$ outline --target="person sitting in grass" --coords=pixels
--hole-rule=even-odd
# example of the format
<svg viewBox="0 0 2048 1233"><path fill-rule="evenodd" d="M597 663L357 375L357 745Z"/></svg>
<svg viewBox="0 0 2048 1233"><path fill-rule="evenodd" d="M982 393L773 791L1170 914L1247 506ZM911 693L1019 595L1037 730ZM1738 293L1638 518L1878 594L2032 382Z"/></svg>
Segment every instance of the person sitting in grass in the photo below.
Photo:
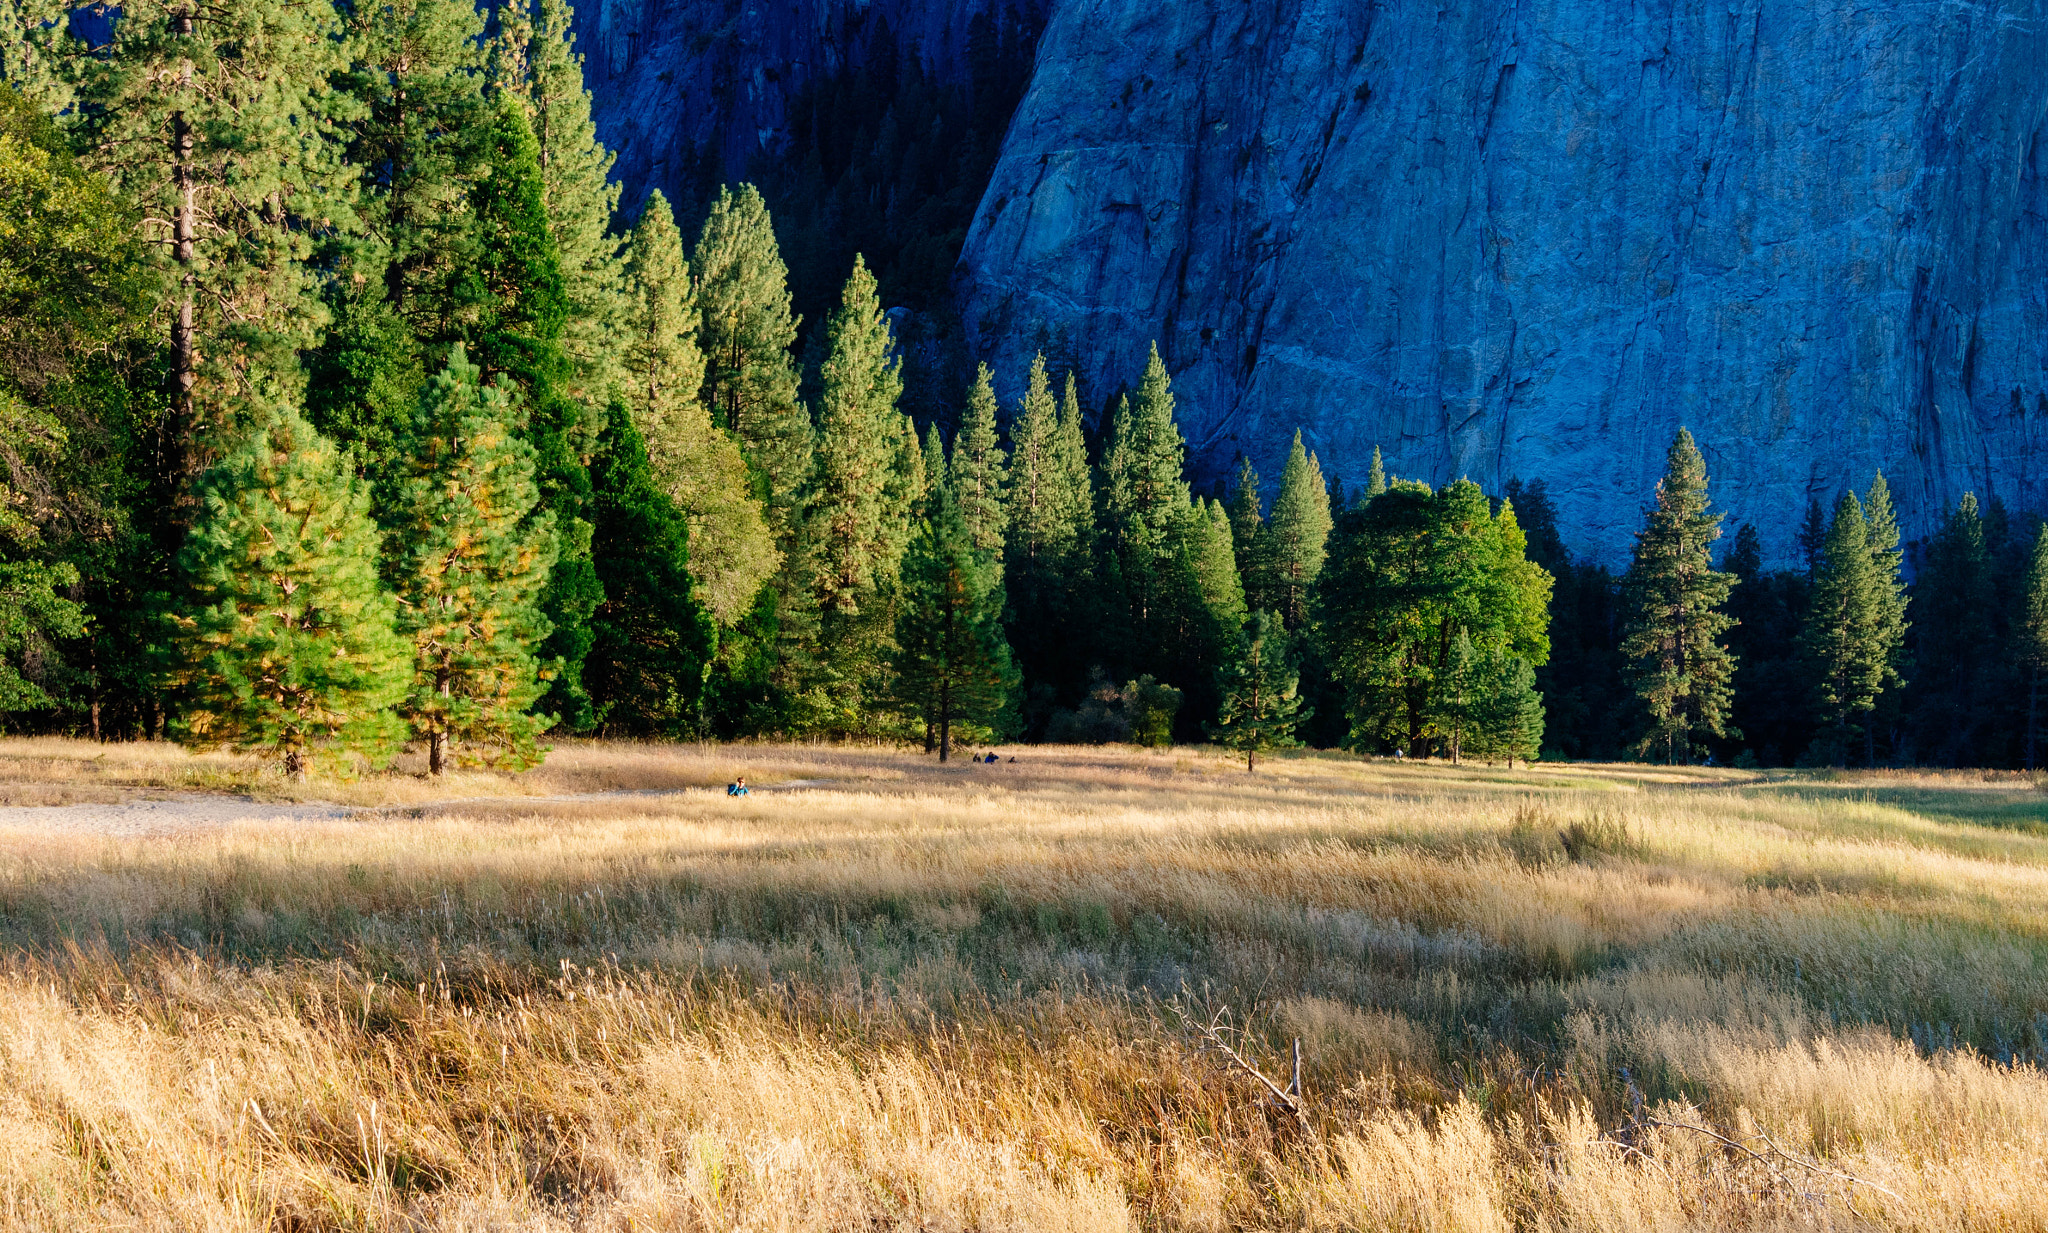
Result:
<svg viewBox="0 0 2048 1233"><path fill-rule="evenodd" d="M750 795L744 776L738 776L736 781L728 785L726 794L730 797L736 797Z"/></svg>

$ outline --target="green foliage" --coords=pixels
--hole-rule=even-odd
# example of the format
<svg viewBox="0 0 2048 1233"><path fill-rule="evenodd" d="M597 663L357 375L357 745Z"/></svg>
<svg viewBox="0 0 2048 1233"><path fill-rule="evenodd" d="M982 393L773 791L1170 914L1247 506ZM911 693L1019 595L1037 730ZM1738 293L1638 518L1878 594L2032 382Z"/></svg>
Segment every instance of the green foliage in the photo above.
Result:
<svg viewBox="0 0 2048 1233"><path fill-rule="evenodd" d="M1270 607L1266 586L1270 573L1263 558L1265 528L1261 511L1260 478L1248 457L1242 457L1226 501L1234 552L1247 603L1252 610L1264 610Z"/></svg>
<svg viewBox="0 0 2048 1233"><path fill-rule="evenodd" d="M1054 693L1077 692L1084 685L1092 634L1085 615L1094 607L1095 498L1083 435L1074 378L1069 374L1063 399L1054 401L1043 356L1037 356L1030 369L1025 397L1011 428L1013 445L1006 494L1006 583L1012 606L1011 636L1027 677Z"/></svg>
<svg viewBox="0 0 2048 1233"><path fill-rule="evenodd" d="M1535 761L1541 747L1545 728L1545 705L1537 686L1535 668L1525 659L1497 646L1488 649L1476 672L1479 704L1466 748L1468 754L1485 759L1502 758L1511 766L1516 760Z"/></svg>
<svg viewBox="0 0 2048 1233"><path fill-rule="evenodd" d="M714 426L699 396L706 362L697 344L698 313L680 236L665 198L658 190L652 193L630 237L627 260L628 294L623 315L628 339L623 362L625 390L657 484L690 524L690 571L697 597L723 628L734 626L753 610L755 598L781 561L737 440Z"/></svg>
<svg viewBox="0 0 2048 1233"><path fill-rule="evenodd" d="M1886 676L1886 648L1879 629L1882 599L1862 508L1854 493L1843 493L1838 503L1814 567L1810 603L1800 641L1813 675L1821 720L1832 730L1829 762L1845 765L1848 735L1853 716L1873 710Z"/></svg>
<svg viewBox="0 0 2048 1233"><path fill-rule="evenodd" d="M1296 431L1265 532L1266 548L1260 563L1268 579L1263 590L1290 630L1301 628L1308 620L1311 595L1326 558L1326 544L1333 524L1328 493L1321 468L1314 454L1305 454L1300 432Z"/></svg>
<svg viewBox="0 0 2048 1233"><path fill-rule="evenodd" d="M1709 513L1705 464L1689 433L1681 427L1668 454L1667 467L1645 527L1637 536L1631 568L1624 584L1628 602L1628 628L1620 649L1631 664L1633 682L1651 720L1641 747L1662 746L1668 762L1687 762L1697 736L1726 736L1734 661L1719 639L1733 622L1722 610L1735 578L1712 568L1711 545L1720 535L1721 514Z"/></svg>
<svg viewBox="0 0 2048 1233"><path fill-rule="evenodd" d="M2020 611L2016 625L2015 640L2020 660L2028 673L2024 762L2027 769L2032 770L2038 766L2042 679L2048 668L2048 524L2036 531L2023 586Z"/></svg>
<svg viewBox="0 0 2048 1233"><path fill-rule="evenodd" d="M1477 486L1462 480L1436 492L1416 483L1398 483L1363 505L1346 512L1333 535L1319 590L1320 625L1336 679L1346 692L1355 742L1395 739L1414 757L1426 756L1430 740L1443 735L1436 694L1462 629L1481 653L1497 647L1538 665L1549 656L1548 603L1553 583L1549 573L1526 559L1526 543L1509 504L1494 514Z"/></svg>
<svg viewBox="0 0 2048 1233"><path fill-rule="evenodd" d="M1005 456L997 441L997 404L991 372L985 364L979 366L953 446L946 482L979 551L994 554L1001 553L1006 537L1006 512L1003 498L1007 472Z"/></svg>
<svg viewBox="0 0 2048 1233"><path fill-rule="evenodd" d="M1218 721L1211 730L1211 739L1246 756L1248 773L1254 772L1258 753L1297 747L1296 728L1309 717L1297 692L1299 678L1290 661L1290 643L1276 614L1260 610L1246 623L1235 655L1227 670Z"/></svg>
<svg viewBox="0 0 2048 1233"><path fill-rule="evenodd" d="M605 597L591 618L594 640L584 676L604 731L636 735L676 737L698 730L704 676L713 648L714 626L692 598L687 525L680 513L658 487L631 414L622 403L614 403L593 466L593 556Z"/></svg>
<svg viewBox="0 0 2048 1233"><path fill-rule="evenodd" d="M895 406L902 387L899 362L892 357L888 325L881 311L873 278L857 258L840 307L828 324L829 355L822 368L818 448L811 497L816 548L814 587L821 610L850 618L895 578L898 562L891 553L892 519L903 519L908 507L893 509L889 493L903 418Z"/></svg>
<svg viewBox="0 0 2048 1233"><path fill-rule="evenodd" d="M281 757L288 775L303 775L308 754L322 745L382 758L398 730L392 711L404 696L411 673L406 644L393 629L393 601L376 576L377 539L364 486L349 474L338 451L290 407L278 407L198 481L200 508L179 562L190 589L189 606L177 619L172 684L187 704L173 731L189 745L263 750Z"/></svg>
<svg viewBox="0 0 2048 1233"><path fill-rule="evenodd" d="M1964 494L1928 542L1917 588L1918 690L1916 721L1923 755L1947 766L1981 764L1998 718L1994 701L2001 689L2005 660L2001 655L1993 525L1972 493Z"/></svg>
<svg viewBox="0 0 2048 1233"><path fill-rule="evenodd" d="M796 336L786 272L765 202L751 185L723 189L710 209L691 260L701 324L699 339L706 360L704 400L719 425L739 439L749 464L763 477L768 509L785 556L790 552L797 508L811 471L812 421L798 400L798 377L790 352Z"/></svg>
<svg viewBox="0 0 2048 1233"><path fill-rule="evenodd" d="M538 604L558 552L552 512L540 507L533 448L517 437L511 394L501 385L486 386L458 346L443 371L431 381L400 450L405 477L399 486L389 530L388 572L401 603L396 629L412 646L413 681L400 707L416 737L428 743L430 773L442 774L452 750L456 764L525 769L543 758L535 739L553 720L530 712L543 690L535 654L550 630Z"/></svg>
<svg viewBox="0 0 2048 1233"><path fill-rule="evenodd" d="M1158 681L1149 673L1125 684L1123 698L1130 725L1130 740L1139 745L1157 748L1172 744L1175 721L1184 700L1184 691Z"/></svg>
<svg viewBox="0 0 2048 1233"><path fill-rule="evenodd" d="M898 706L924 729L926 749L936 749L942 762L948 760L958 727L975 739L1006 734L1013 725L1012 706L1018 680L1000 622L1004 601L999 558L979 545L948 485L938 486L932 517L921 521L903 562L903 596L896 620L895 649L891 654Z"/></svg>

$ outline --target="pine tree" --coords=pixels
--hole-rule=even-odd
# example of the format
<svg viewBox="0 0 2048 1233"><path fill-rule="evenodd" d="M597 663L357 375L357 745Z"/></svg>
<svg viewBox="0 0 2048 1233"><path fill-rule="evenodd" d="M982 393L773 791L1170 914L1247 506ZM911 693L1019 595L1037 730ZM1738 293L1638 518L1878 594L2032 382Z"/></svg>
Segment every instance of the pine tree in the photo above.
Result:
<svg viewBox="0 0 2048 1233"><path fill-rule="evenodd" d="M989 368L980 364L953 446L947 477L948 487L980 551L998 554L1005 543L1006 523L1003 495L1007 475L1006 458L998 442L997 403Z"/></svg>
<svg viewBox="0 0 2048 1233"><path fill-rule="evenodd" d="M919 524L903 563L903 601L897 616L893 660L898 705L926 727L928 747L936 747L941 763L949 759L956 726L970 725L981 732L1000 732L1008 727L1008 710L1018 680L999 622L1004 603L997 557L977 546L961 510L943 483L935 491L936 513Z"/></svg>
<svg viewBox="0 0 2048 1233"><path fill-rule="evenodd" d="M1916 587L1917 636L1915 717L1923 755L1949 767L1984 763L2001 656L1997 625L1997 598L1990 528L1973 492L1964 494L1929 541Z"/></svg>
<svg viewBox="0 0 2048 1233"><path fill-rule="evenodd" d="M712 425L700 397L705 362L696 342L697 315L680 236L664 195L654 190L630 238L627 263L628 295L625 316L632 342L624 348L623 370L631 407L658 486L689 522L690 568L696 596L722 627L733 627L752 611L760 588L774 575L780 559L737 441Z"/></svg>
<svg viewBox="0 0 2048 1233"><path fill-rule="evenodd" d="M459 347L428 388L403 444L404 471L388 533L389 573L402 604L397 629L412 647L412 683L400 708L416 735L427 740L430 774L441 775L449 760L519 770L537 764L543 755L535 740L552 718L530 713L544 689L535 655L550 629L538 606L557 552L552 512L541 507L532 448L517 437L511 395L502 385L485 387Z"/></svg>
<svg viewBox="0 0 2048 1233"><path fill-rule="evenodd" d="M1906 683L1903 676L1904 645L1908 626L1906 615L1909 596L1903 575L1900 527L1884 475L1875 475L1862 503L1871 562L1874 603L1870 637L1872 653L1880 668L1879 699L1865 720L1866 765L1876 765L1876 736L1880 709L1897 718L1900 694Z"/></svg>
<svg viewBox="0 0 2048 1233"><path fill-rule="evenodd" d="M1454 765L1459 764L1468 745L1477 753L1483 752L1486 737L1477 730L1483 718L1484 686L1482 657L1474 647L1467 630L1460 627L1447 656L1432 699L1435 711L1434 726L1443 736L1446 752Z"/></svg>
<svg viewBox="0 0 2048 1233"><path fill-rule="evenodd" d="M591 558L591 480L579 449L590 436L581 407L564 393L571 367L559 341L570 310L559 258L543 201L538 147L522 108L501 95L482 139L491 173L477 181L470 192L474 243L456 279L454 297L463 316L468 354L489 380L509 380L523 392L528 415L523 435L534 446L542 495L555 516L559 550L541 605L552 630L543 653L559 665L543 704L569 732L590 730L598 718L582 680L582 665L592 643L591 614L604 597Z"/></svg>
<svg viewBox="0 0 2048 1233"><path fill-rule="evenodd" d="M523 39L525 44L499 59L502 65L517 65L524 72L499 73L496 84L522 101L535 136L544 202L559 258L569 312L560 341L571 366L563 381L563 393L581 405L593 430L605 422L605 400L622 375L620 341L626 308L619 239L609 231L621 189L608 178L615 156L598 140L591 117L591 98L583 83L583 56L574 50L570 5L563 0L519 0L498 10L500 39Z"/></svg>
<svg viewBox="0 0 2048 1233"><path fill-rule="evenodd" d="M1735 579L1712 568L1711 543L1720 536L1721 515L1709 513L1705 464L1688 431L1679 429L1644 529L1638 535L1625 587L1631 611L1621 650L1632 663L1635 686L1649 713L1652 725L1643 745L1662 743L1669 762L1689 762L1692 741L1699 735L1726 736L1733 660L1719 640L1733 622L1722 610Z"/></svg>
<svg viewBox="0 0 2048 1233"><path fill-rule="evenodd" d="M934 422L928 425L920 449L921 459L919 469L924 479L915 517L928 518L934 515L939 490L945 482L947 466L946 448L938 424Z"/></svg>
<svg viewBox="0 0 2048 1233"><path fill-rule="evenodd" d="M1307 620L1311 591L1325 561L1327 540L1332 526L1329 500L1320 466L1312 453L1305 455L1300 433L1296 432L1284 469L1268 529L1267 564L1271 601L1290 630L1300 629Z"/></svg>
<svg viewBox="0 0 2048 1233"><path fill-rule="evenodd" d="M393 631L394 602L376 575L377 540L365 487L348 472L338 451L290 407L278 406L198 482L199 510L179 559L191 601L178 618L172 685L188 703L175 729L181 740L201 749L225 746L265 750L281 757L288 776L304 777L308 756L325 744L382 758L398 732L391 710L403 697L410 674L405 642Z"/></svg>
<svg viewBox="0 0 2048 1233"><path fill-rule="evenodd" d="M2027 671L2027 699L2024 755L2026 770L2033 771L2039 766L2039 729L2043 672L2048 669L2048 525L2036 533L2022 592L2022 605L2016 631L2020 659Z"/></svg>
<svg viewBox="0 0 2048 1233"><path fill-rule="evenodd" d="M692 597L687 522L658 486L630 412L621 401L613 403L592 466L592 555L604 597L590 618L593 640L584 676L604 731L677 738L698 728L702 690L715 635L710 620Z"/></svg>
<svg viewBox="0 0 2048 1233"><path fill-rule="evenodd" d="M1225 677L1219 719L1210 731L1213 740L1246 756L1248 773L1254 773L1258 753L1297 747L1296 729L1313 714L1304 707L1298 693L1298 676L1290 660L1288 639L1276 614L1259 610L1245 624L1237 651Z"/></svg>
<svg viewBox="0 0 2048 1233"><path fill-rule="evenodd" d="M798 399L798 377L791 354L798 323L791 313L787 274L765 202L751 185L722 189L705 222L691 260L701 322L699 339L706 359L704 399L718 424L738 438L750 464L765 477L767 505L782 548L788 554L798 500L808 480L813 444L811 419Z"/></svg>
<svg viewBox="0 0 2048 1233"><path fill-rule="evenodd" d="M1827 514L1818 497L1810 495L1807 509L1797 536L1797 542L1809 581L1819 568L1829 526Z"/></svg>
<svg viewBox="0 0 2048 1233"><path fill-rule="evenodd" d="M1191 504L1188 487L1182 476L1184 443L1174 418L1175 406L1168 375L1154 345L1135 400L1120 398L1104 463L1102 495L1109 550L1117 557L1126 597L1132 646L1126 653L1148 664L1160 653L1171 614L1163 611L1170 579L1168 571L1175 527Z"/></svg>
<svg viewBox="0 0 2048 1233"><path fill-rule="evenodd" d="M1387 491L1387 479L1379 447L1375 445L1369 472L1367 485L1364 494L1364 499L1368 501Z"/></svg>
<svg viewBox="0 0 2048 1233"><path fill-rule="evenodd" d="M1548 658L1551 576L1526 558L1526 541L1508 503L1495 512L1477 486L1464 479L1435 492L1417 482L1396 482L1377 498L1347 510L1332 536L1319 588L1318 619L1333 678L1344 691L1355 745L1391 739L1414 757L1426 756L1432 741L1442 736L1437 695L1461 628L1481 654L1498 647L1538 665Z"/></svg>
<svg viewBox="0 0 2048 1233"><path fill-rule="evenodd" d="M306 264L310 230L354 228L331 112L339 101L329 85L343 48L332 6L264 0L205 7L169 0L124 3L109 46L95 49L70 36L63 20L48 32L67 98L64 121L87 162L168 234L160 319L167 322L177 463L187 477L205 466L213 439L240 405L262 416L270 400L300 394L296 351L311 345L326 317Z"/></svg>
<svg viewBox="0 0 2048 1233"><path fill-rule="evenodd" d="M1812 671L1821 720L1834 730L1827 741L1831 763L1845 766L1853 716L1873 709L1885 675L1885 651L1877 636L1881 607L1861 502L1851 493L1844 493L1837 505L1813 573L1812 596L1800 644Z"/></svg>
<svg viewBox="0 0 2048 1233"><path fill-rule="evenodd" d="M858 258L839 307L828 324L829 356L821 370L819 444L811 508L816 509L818 554L814 587L822 610L850 616L894 573L896 563L886 558L891 535L886 498L902 416L895 408L901 389L900 365L892 356L887 322L882 314L873 277Z"/></svg>
<svg viewBox="0 0 2048 1233"><path fill-rule="evenodd" d="M1265 528L1261 512L1260 478L1248 457L1242 457L1227 500L1234 553L1248 605L1254 610L1264 610L1272 606L1263 584L1268 576L1263 559Z"/></svg>
<svg viewBox="0 0 2048 1233"><path fill-rule="evenodd" d="M1472 731L1477 741L1468 748L1475 757L1504 759L1511 768L1516 760L1535 761L1542 744L1546 717L1543 696L1537 689L1535 668L1525 659L1496 646L1488 651L1480 668L1480 701Z"/></svg>
<svg viewBox="0 0 2048 1233"><path fill-rule="evenodd" d="M1042 357L1033 361L1023 404L1015 420L1007 496L1006 588L1012 605L1010 636L1028 680L1040 699L1083 689L1095 632L1083 616L1094 594L1093 566L1095 503L1073 378L1069 375L1064 399L1054 400Z"/></svg>

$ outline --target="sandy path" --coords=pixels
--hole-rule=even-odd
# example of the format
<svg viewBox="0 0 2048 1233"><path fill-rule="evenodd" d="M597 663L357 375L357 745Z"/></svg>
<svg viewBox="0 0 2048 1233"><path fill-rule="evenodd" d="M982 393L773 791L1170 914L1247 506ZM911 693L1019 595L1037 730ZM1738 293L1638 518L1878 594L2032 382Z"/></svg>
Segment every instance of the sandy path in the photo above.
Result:
<svg viewBox="0 0 2048 1233"><path fill-rule="evenodd" d="M105 835L111 837L145 837L186 834L239 823L289 823L370 819L395 814L416 816L430 810L488 804L515 808L524 805L573 803L724 794L722 788L691 788L668 790L627 790L534 796L469 797L394 806L351 806L325 802L258 802L235 796L200 793L179 793L151 799L56 806L0 806L0 835L23 832ZM753 789L761 793L822 788L835 782L827 779L799 779Z"/></svg>

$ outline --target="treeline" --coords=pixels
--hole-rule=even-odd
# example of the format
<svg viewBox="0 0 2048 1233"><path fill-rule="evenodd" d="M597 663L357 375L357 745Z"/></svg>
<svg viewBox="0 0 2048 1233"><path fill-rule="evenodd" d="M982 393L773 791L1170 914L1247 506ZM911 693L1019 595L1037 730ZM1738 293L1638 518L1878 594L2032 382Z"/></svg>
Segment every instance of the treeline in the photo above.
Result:
<svg viewBox="0 0 2048 1233"><path fill-rule="evenodd" d="M805 339L765 199L749 185L720 189L689 236L657 193L624 229L560 0L478 10L461 0L364 7L258 1L222 9L140 3L90 31L30 4L4 8L8 93L0 112L0 452L8 466L0 532L0 701L19 727L269 749L297 772L315 758L376 762L410 742L431 764L530 765L548 732L688 737L821 734L923 742L1217 740L1247 755L1300 743L1420 756L2012 761L2031 757L2048 608L2040 535L1966 499L1915 559L1916 595L1883 483L1809 519L1809 569L1765 574L1752 527L1723 544L1699 453L1682 433L1625 576L1570 559L1540 481L1499 493L1371 475L1347 494L1297 439L1275 484L1245 465L1221 491L1192 488L1167 370L1156 352L1096 424L1085 417L1071 362L1036 362L1016 405L1001 406L985 367L936 409L906 396L902 352L872 274L857 255L826 319Z"/></svg>

